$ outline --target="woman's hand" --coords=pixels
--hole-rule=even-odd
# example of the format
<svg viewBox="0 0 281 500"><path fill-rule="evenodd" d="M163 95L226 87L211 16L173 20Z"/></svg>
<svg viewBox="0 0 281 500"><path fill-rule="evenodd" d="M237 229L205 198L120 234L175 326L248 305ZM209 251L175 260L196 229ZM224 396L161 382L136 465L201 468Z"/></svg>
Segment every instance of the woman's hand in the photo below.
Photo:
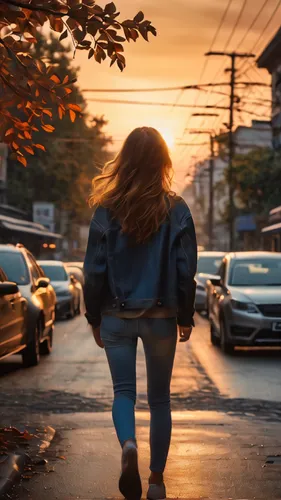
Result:
<svg viewBox="0 0 281 500"><path fill-rule="evenodd" d="M183 326L179 326L179 330L180 342L187 342L190 338L192 331L193 327L191 326L187 327Z"/></svg>
<svg viewBox="0 0 281 500"><path fill-rule="evenodd" d="M104 345L101 338L100 333L100 327L92 327L92 330L95 341L98 346L103 349L104 347Z"/></svg>

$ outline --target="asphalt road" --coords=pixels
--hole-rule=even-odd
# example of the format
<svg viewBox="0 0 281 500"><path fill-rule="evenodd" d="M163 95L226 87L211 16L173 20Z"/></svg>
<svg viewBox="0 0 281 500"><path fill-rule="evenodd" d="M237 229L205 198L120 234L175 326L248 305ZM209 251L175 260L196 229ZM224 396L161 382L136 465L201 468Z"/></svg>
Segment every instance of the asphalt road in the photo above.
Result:
<svg viewBox="0 0 281 500"><path fill-rule="evenodd" d="M1 385L0 402L0 415L2 419L11 414L18 416L22 414L32 420L32 414L68 413L109 410L111 405L112 391L110 377L104 351L95 346L90 330L83 316L71 320L58 322L55 331L53 352L50 356L42 358L38 367L23 369L20 356L14 356L0 362L0 381ZM281 351L242 351L231 357L223 355L220 350L210 345L208 321L197 316L197 325L193 332L191 342L187 344L178 344L172 387L173 410L214 410L235 412L239 414L248 412L253 413L262 411L281 416ZM140 345L138 356L138 409L146 409L146 386L144 356Z"/></svg>
<svg viewBox="0 0 281 500"><path fill-rule="evenodd" d="M172 385L172 403L174 414L174 432L167 474L167 484L171 498L200 499L270 499L281 498L280 481L280 466L265 466L266 457L281 453L281 399L280 394L281 356L279 352L239 352L233 357L227 357L210 344L208 322L198 316L191 342L178 345ZM52 425L57 431L57 437L47 456L49 470L55 470L55 474L44 473L37 475L14 492L13 499L49 500L53 498L61 500L79 498L84 500L119 496L117 486L120 452L112 425L110 413L112 398L111 380L104 351L96 347L84 316L56 324L53 354L42 358L38 367L23 369L19 355L0 362L0 423L7 425ZM148 463L148 421L144 356L140 345L138 356L138 386L137 415L142 476L146 478ZM186 470L191 472L187 482Z"/></svg>
<svg viewBox="0 0 281 500"><path fill-rule="evenodd" d="M245 398L281 402L281 350L270 348L266 350L241 349L237 350L234 356L227 356L222 354L219 348L213 347L210 341L209 325L206 319L198 316L196 321L197 326L192 337L191 345L195 355L204 368L211 379L221 393L233 398Z"/></svg>

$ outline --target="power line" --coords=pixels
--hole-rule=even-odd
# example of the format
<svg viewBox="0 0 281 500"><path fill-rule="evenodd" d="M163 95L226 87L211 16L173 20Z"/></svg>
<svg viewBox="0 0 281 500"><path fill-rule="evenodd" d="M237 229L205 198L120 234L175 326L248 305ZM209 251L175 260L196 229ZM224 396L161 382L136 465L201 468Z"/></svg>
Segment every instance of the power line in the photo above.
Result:
<svg viewBox="0 0 281 500"><path fill-rule="evenodd" d="M242 5L235 23L229 37L226 42L224 47L223 52L226 52L233 37L240 21L241 19L247 4L248 0L244 0Z"/></svg>
<svg viewBox="0 0 281 500"><path fill-rule="evenodd" d="M243 14L248 0L244 0L237 18L230 35L225 45L224 50L225 51L226 51L234 35L241 18ZM222 64L219 69L216 73L213 79L213 83L215 81L220 74L224 66L224 62L223 60ZM223 23L225 19L232 2L229 2L226 8L225 16L223 16ZM213 93L211 90L208 95L207 102L206 100L206 105L208 105L210 98ZM201 128L205 124L205 120L203 119L201 123ZM211 49L207 52L211 52L213 47L211 47ZM220 29L222 26L221 24Z"/></svg>
<svg viewBox="0 0 281 500"><path fill-rule="evenodd" d="M233 0L229 0L229 1L222 16L220 23L214 36L209 49L208 51L212 51L215 44L220 31L222 27L227 15ZM208 61L207 58L206 61Z"/></svg>
<svg viewBox="0 0 281 500"><path fill-rule="evenodd" d="M269 1L270 0L265 0L261 7L252 21L250 25L240 41L235 50L237 51L241 46L244 42L248 35L251 30L256 23L258 19L262 13Z"/></svg>
<svg viewBox="0 0 281 500"><path fill-rule="evenodd" d="M244 1L239 12L235 23L229 37L228 38L226 42L224 47L223 52L226 52L238 26L238 25L243 14L247 3L247 0L244 0ZM213 79L214 82L219 76L225 64L225 61L223 60L221 65L215 75Z"/></svg>
<svg viewBox="0 0 281 500"><path fill-rule="evenodd" d="M101 99L89 98L88 101L95 102L113 104L126 104L137 105L156 106L171 107L172 103L161 102L145 101L124 100L106 99ZM185 104L177 104L176 107L185 108L189 108L206 109L206 106L201 105ZM211 106L207 106L207 109L228 109L228 107L224 106L217 105Z"/></svg>
<svg viewBox="0 0 281 500"><path fill-rule="evenodd" d="M105 93L124 93L139 92L137 93L146 92L159 92L164 91L187 90L201 90L207 92L207 87L214 87L227 86L230 84L227 82L219 82L215 83L211 82L209 83L199 84L195 84L183 86L168 87L154 88L147 88L137 89L133 88L127 89L122 88L116 89L99 89L101 88L95 89L96 88L88 89L82 89L82 92ZM240 81L242 82L237 82L237 84L242 85L249 85L249 82ZM262 85L258 82L255 82L256 85Z"/></svg>
<svg viewBox="0 0 281 500"><path fill-rule="evenodd" d="M257 40L253 45L251 52L255 49L263 37L267 29L281 5L281 0L279 0L272 13L265 26L264 27ZM242 63L241 67L239 69L240 71L244 68L247 63Z"/></svg>
<svg viewBox="0 0 281 500"><path fill-rule="evenodd" d="M216 31L214 35L209 48L208 51L212 50L216 42L221 29L228 13L233 0L229 0L227 5L223 13L220 21ZM201 83L207 67L208 63L208 59L205 59L202 70L200 74L199 81ZM190 115L186 123L185 124L184 130L189 126L192 116ZM194 104L197 105L199 99L200 93L197 93L196 99ZM184 137L184 133L183 131L183 135Z"/></svg>

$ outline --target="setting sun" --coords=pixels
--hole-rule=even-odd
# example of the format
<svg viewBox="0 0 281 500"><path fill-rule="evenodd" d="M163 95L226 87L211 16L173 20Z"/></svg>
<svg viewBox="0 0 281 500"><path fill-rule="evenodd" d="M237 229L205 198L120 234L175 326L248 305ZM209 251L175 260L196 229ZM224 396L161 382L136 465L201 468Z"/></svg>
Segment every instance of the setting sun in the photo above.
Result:
<svg viewBox="0 0 281 500"><path fill-rule="evenodd" d="M171 149L175 146L175 139L172 131L168 128L160 126L156 126L157 130L160 132L167 144L170 150Z"/></svg>

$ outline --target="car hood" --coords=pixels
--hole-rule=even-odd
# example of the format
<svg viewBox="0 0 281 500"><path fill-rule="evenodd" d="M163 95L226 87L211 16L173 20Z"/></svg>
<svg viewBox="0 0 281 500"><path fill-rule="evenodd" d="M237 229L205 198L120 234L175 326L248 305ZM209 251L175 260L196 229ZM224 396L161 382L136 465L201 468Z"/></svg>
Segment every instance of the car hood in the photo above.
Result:
<svg viewBox="0 0 281 500"><path fill-rule="evenodd" d="M56 293L64 292L69 291L69 281L52 281L51 283Z"/></svg>
<svg viewBox="0 0 281 500"><path fill-rule="evenodd" d="M240 301L247 302L245 301L251 302L257 304L281 304L281 287L279 286L273 287L275 286L263 286L259 287L228 287L233 299Z"/></svg>
<svg viewBox="0 0 281 500"><path fill-rule="evenodd" d="M203 284L201 285L205 286L207 281L211 279L214 279L218 277L219 276L211 274L203 273L200 273L196 274L196 280L197 284Z"/></svg>

